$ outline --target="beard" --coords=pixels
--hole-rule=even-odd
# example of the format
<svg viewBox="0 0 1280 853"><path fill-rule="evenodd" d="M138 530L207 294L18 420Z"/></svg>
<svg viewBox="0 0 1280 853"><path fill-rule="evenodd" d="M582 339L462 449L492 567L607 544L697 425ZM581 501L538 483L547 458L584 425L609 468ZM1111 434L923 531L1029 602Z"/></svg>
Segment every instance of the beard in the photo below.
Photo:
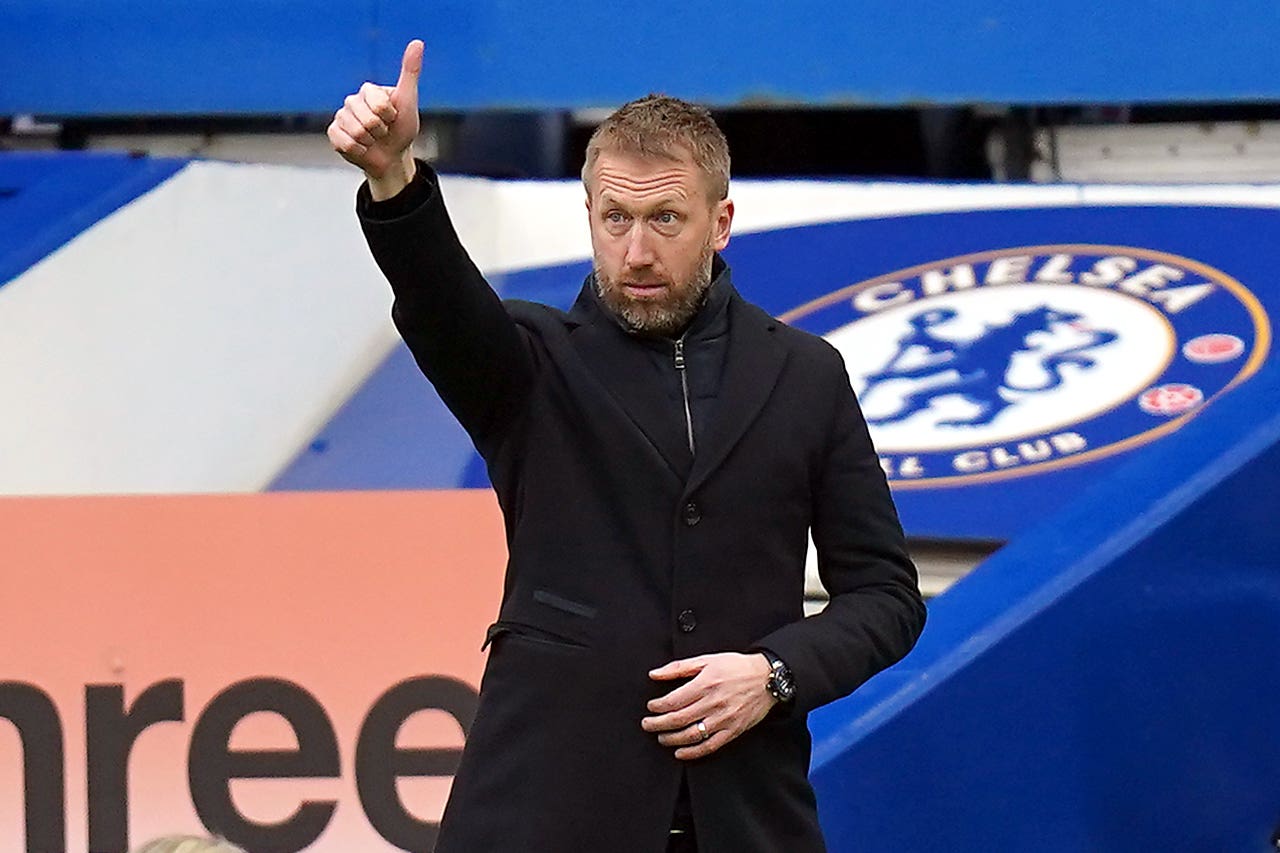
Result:
<svg viewBox="0 0 1280 853"><path fill-rule="evenodd" d="M624 276L615 279L609 276L597 265L594 274L596 292L607 308L633 332L656 336L675 337L687 326L701 307L711 283L713 248L710 240L705 244L692 274L686 280L655 280L651 278L640 279ZM638 299L629 296L625 289L628 284L647 284L662 283L667 289L661 298Z"/></svg>

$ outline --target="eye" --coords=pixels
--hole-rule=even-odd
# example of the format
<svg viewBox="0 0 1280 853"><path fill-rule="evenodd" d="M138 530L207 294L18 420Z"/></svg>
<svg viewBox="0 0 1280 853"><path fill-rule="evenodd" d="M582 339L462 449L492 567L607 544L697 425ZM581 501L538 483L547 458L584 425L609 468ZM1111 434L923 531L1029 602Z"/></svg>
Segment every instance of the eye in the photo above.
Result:
<svg viewBox="0 0 1280 853"><path fill-rule="evenodd" d="M660 234L667 236L674 236L679 233L682 227L683 219L679 212L670 209L657 211L651 218L652 227Z"/></svg>
<svg viewBox="0 0 1280 853"><path fill-rule="evenodd" d="M618 210L611 210L605 213L605 221L611 224L624 224L627 220L627 216L622 212Z"/></svg>

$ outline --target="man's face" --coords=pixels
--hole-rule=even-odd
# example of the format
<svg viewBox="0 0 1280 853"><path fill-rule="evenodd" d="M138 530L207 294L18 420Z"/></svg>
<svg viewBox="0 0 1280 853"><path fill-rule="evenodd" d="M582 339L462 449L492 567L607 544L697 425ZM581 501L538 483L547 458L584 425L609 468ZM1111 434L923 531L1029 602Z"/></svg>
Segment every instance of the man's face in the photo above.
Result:
<svg viewBox="0 0 1280 853"><path fill-rule="evenodd" d="M635 331L668 336L678 334L698 310L710 281L712 255L728 244L734 205L729 200L711 201L707 194L707 180L685 152L679 159L649 158L603 150L593 167L587 201L597 289L604 303Z"/></svg>

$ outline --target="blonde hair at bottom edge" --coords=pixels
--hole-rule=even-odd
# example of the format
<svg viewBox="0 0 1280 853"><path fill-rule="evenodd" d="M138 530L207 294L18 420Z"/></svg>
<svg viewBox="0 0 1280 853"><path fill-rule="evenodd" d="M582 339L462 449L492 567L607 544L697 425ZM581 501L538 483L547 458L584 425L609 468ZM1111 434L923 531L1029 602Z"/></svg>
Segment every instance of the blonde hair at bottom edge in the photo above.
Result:
<svg viewBox="0 0 1280 853"><path fill-rule="evenodd" d="M133 851L133 853L246 853L243 849L219 838L205 838L193 836L168 836L150 841Z"/></svg>

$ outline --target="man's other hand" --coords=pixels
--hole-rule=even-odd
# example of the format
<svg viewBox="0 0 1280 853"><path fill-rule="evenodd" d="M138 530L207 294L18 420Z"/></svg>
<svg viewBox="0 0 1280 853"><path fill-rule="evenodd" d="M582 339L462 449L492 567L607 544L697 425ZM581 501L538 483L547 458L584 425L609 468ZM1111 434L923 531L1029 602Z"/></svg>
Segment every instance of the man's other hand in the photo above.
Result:
<svg viewBox="0 0 1280 853"><path fill-rule="evenodd" d="M711 754L760 722L777 701L766 689L771 667L764 655L727 652L674 661L650 672L650 678L661 681L690 678L688 682L649 702L647 708L653 715L642 719L642 729L657 734L661 745L675 748L675 758L685 760L696 759Z"/></svg>
<svg viewBox="0 0 1280 853"><path fill-rule="evenodd" d="M374 200L384 200L397 194L412 180L415 170L412 154L412 144L419 132L418 83L422 67L424 43L415 39L408 44L403 55L401 71L395 87L365 82L356 93L347 97L328 128L327 134L335 150L345 159L365 171Z"/></svg>

